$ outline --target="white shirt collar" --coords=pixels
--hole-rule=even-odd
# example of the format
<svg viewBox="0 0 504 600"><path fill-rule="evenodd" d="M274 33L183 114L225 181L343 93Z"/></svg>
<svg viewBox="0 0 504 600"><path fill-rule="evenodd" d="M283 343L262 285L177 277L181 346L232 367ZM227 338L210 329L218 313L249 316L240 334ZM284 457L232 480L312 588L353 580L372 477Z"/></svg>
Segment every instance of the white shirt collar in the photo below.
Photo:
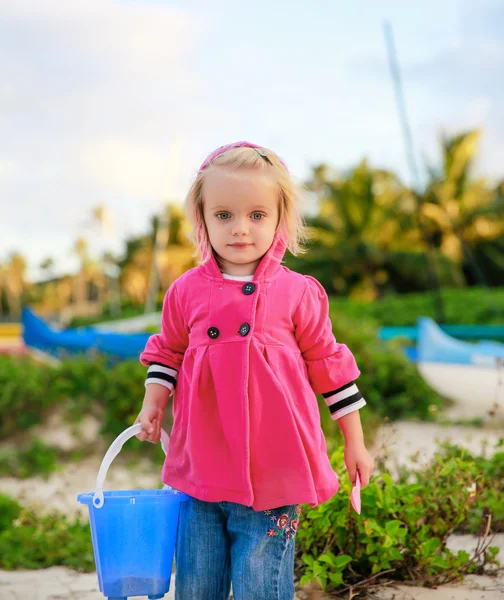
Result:
<svg viewBox="0 0 504 600"><path fill-rule="evenodd" d="M239 281L253 281L254 275L240 276L235 276L224 273L222 273L222 275L225 279Z"/></svg>

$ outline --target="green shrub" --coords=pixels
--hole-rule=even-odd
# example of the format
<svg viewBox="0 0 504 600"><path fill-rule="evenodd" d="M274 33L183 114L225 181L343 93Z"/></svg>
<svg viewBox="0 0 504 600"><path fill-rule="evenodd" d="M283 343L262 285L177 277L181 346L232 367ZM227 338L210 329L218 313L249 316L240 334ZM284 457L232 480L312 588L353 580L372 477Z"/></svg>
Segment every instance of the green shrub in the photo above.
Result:
<svg viewBox="0 0 504 600"><path fill-rule="evenodd" d="M0 493L0 534L11 527L14 520L18 518L20 514L22 509L20 505L14 500L8 496L4 494Z"/></svg>
<svg viewBox="0 0 504 600"><path fill-rule="evenodd" d="M415 325L417 320L421 316L436 318L434 299L434 292L415 293L391 295L372 302L352 299L331 297L330 302L333 310L359 323L361 319L373 319L377 326L392 326ZM491 289L485 288L472 287L466 288L443 289L441 295L446 313L445 324L502 324L504 313L502 309L504 305L504 287Z"/></svg>
<svg viewBox="0 0 504 600"><path fill-rule="evenodd" d="M107 373L110 368L103 357L75 357L62 361L54 371L55 375L53 382L54 393L61 400L66 398L71 417L78 419L92 408L99 401L106 383Z"/></svg>
<svg viewBox="0 0 504 600"><path fill-rule="evenodd" d="M12 434L42 422L47 411L57 398L53 387L54 379L54 370L49 367L43 367L28 358L17 358L0 355L0 438L6 437Z"/></svg>
<svg viewBox="0 0 504 600"><path fill-rule="evenodd" d="M474 498L470 500L471 508L467 518L458 529L463 532L476 534L480 531L481 523L488 514L492 514L492 530L496 532L504 532L504 438L501 438L496 447L497 451L491 456L475 456L465 448L446 442L440 445L442 452L443 460L455 459L463 462L466 466L468 477L472 480ZM416 476L418 483L424 484L427 473L421 472ZM402 475L402 481L406 479L406 474Z"/></svg>
<svg viewBox="0 0 504 600"><path fill-rule="evenodd" d="M58 458L58 451L37 438L33 438L31 444L26 448L11 450L3 450L0 454L0 476L11 476L19 478L27 478L39 475L47 478L53 472L58 468L57 460Z"/></svg>
<svg viewBox="0 0 504 600"><path fill-rule="evenodd" d="M74 358L63 361L56 367L37 363L28 359L19 360L8 357L0 356L0 433L2 438L41 422L51 406L59 403L70 418L77 420L87 413L94 413L103 419L103 433L114 436L132 423L141 406L144 393L145 367L135 361L130 361L108 366L102 358Z"/></svg>
<svg viewBox="0 0 504 600"><path fill-rule="evenodd" d="M94 560L89 525L78 519L73 520L55 512L48 515L38 516L31 510L22 507L7 496L0 494L0 568L9 570L18 569L41 569L59 565L69 567L76 570L89 572L94 570Z"/></svg>
<svg viewBox="0 0 504 600"><path fill-rule="evenodd" d="M108 444L125 429L133 423L141 407L145 390L144 385L146 369L137 360L108 365L103 357L87 358L80 357L63 361L57 366L44 365L25 359L19 362L10 357L0 356L0 382L6 383L0 390L0 396L3 409L0 415L0 437L6 437L42 422L49 408L56 406L69 421L78 421L85 415L93 415L102 421L100 434ZM47 446L38 457L35 449L5 453L0 456L0 472L9 472L19 477L28 476L29 472L45 475L53 470L54 464ZM161 446L143 443L134 438L125 447L125 451L137 452L141 449L142 454L157 460L163 457ZM171 424L171 411L167 410L165 425L169 430ZM71 456L59 452L58 459L72 460ZM18 417L24 410L27 414L22 418ZM25 377L26 372L30 373L30 377Z"/></svg>
<svg viewBox="0 0 504 600"><path fill-rule="evenodd" d="M105 384L98 395L105 412L104 417L102 432L115 438L125 427L133 423L141 407L145 391L144 387L146 372L146 368L138 362L124 362L118 364L107 372Z"/></svg>
<svg viewBox="0 0 504 600"><path fill-rule="evenodd" d="M430 465L416 475L410 483L396 482L386 473L374 478L362 492L362 515L354 513L349 504L350 485L344 471L343 453L341 449L332 455L332 464L339 473L342 490L330 501L314 509L308 509L301 522L297 537L297 570L303 584L316 579L327 593L352 589L361 591L384 578L431 586L438 585L470 573L482 573L488 566L497 566L498 549L487 545L477 557L470 557L466 551L452 552L447 548L447 539L454 532L474 525L485 509L486 497L473 499L470 492L479 463L459 449L460 455L452 448L450 452L444 450L437 454ZM496 510L503 514L502 487L496 496ZM497 457L484 476L490 480L492 469L500 462Z"/></svg>

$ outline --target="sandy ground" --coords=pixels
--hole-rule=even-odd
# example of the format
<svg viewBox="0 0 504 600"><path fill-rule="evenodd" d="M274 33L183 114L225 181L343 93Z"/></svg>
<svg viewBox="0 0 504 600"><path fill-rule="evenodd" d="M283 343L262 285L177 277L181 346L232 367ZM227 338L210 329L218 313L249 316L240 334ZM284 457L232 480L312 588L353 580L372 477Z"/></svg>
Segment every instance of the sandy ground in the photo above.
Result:
<svg viewBox="0 0 504 600"><path fill-rule="evenodd" d="M488 425L480 428L457 425L441 425L434 423L403 421L381 426L377 432L374 447L372 452L375 457L383 457L385 470L393 474L398 467L405 465L413 469L421 469L430 461L437 447L436 442L449 441L467 449L475 455L485 454L490 455L496 451L496 445L500 438L504 437L504 426L496 427Z"/></svg>
<svg viewBox="0 0 504 600"><path fill-rule="evenodd" d="M96 573L82 574L60 567L55 567L50 569L35 571L18 571L10 572L0 571L0 600L101 600L105 597L99 592ZM375 600L504 600L504 574L502 570L498 577L478 576L469 576L460 584L443 586L437 589L431 589L401 585L377 590L372 596ZM471 536L455 536L448 542L451 549L464 549L471 551L475 546L475 539ZM504 556L504 534L495 537L493 544L501 547L501 552ZM165 596L165 600L173 600L175 583L172 579L171 591ZM307 599L306 595L302 593L295 600ZM313 600L324 600L318 596L312 595Z"/></svg>
<svg viewBox="0 0 504 600"><path fill-rule="evenodd" d="M414 469L426 463L433 455L436 440L448 440L466 447L477 454L484 450L491 452L499 438L504 436L504 429L488 427L480 428L403 421L381 427L377 434L373 454L384 456L387 470L393 472L398 465L407 464ZM52 475L49 479L33 478L24 481L13 478L0 478L0 490L43 512L54 508L71 515L78 514L87 515L87 507L79 505L76 500L77 493L94 491L96 476L102 455L87 458ZM0 600L98 600L104 596L99 592L95 574L79 574L70 570L58 567L46 570L30 571L0 572ZM499 578L479 577L468 577L463 584L446 586L436 590L403 586L378 590L374 597L379 600L504 600L504 572ZM131 469L117 458L108 473L106 489L131 489L160 487L159 473L152 465L140 459L135 469ZM70 448L73 442L72 433L63 426L54 424L49 430L52 444L57 438L61 447ZM81 441L91 440L96 434L97 423L90 421L84 423L80 436ZM475 540L469 536L455 536L451 541L452 547L470 549ZM501 549L501 561L504 562L504 535L499 535L496 540ZM165 598L169 600L174 597L171 591ZM413 464L410 459L413 454L416 458ZM312 600L323 600L314 595Z"/></svg>

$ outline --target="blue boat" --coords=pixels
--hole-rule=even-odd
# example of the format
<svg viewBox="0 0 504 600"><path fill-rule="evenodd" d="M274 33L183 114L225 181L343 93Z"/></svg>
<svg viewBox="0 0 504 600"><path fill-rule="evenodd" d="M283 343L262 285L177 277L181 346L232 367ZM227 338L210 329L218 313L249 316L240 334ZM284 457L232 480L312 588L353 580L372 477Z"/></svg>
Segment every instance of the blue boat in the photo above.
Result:
<svg viewBox="0 0 504 600"><path fill-rule="evenodd" d="M69 329L59 331L48 326L46 322L35 314L29 309L25 308L22 315L23 335L24 343L28 346L40 350L57 358L65 358L70 356L96 354L104 355L115 361L131 359L137 359L144 348L150 333L134 333L128 334L103 331L89 327L81 329Z"/></svg>
<svg viewBox="0 0 504 600"><path fill-rule="evenodd" d="M454 338L446 333L430 318L420 318L418 322L418 348L417 359L422 362L437 362L473 365L480 365L495 366L498 358L504 359L504 344L486 340L475 343L469 343Z"/></svg>
<svg viewBox="0 0 504 600"><path fill-rule="evenodd" d="M502 413L504 400L504 344L492 341L483 341L472 343L456 339L444 332L431 318L420 318L417 325L418 336L417 355L417 364L420 372L429 385L444 397L454 400L457 404L457 414L468 418L483 417L498 410Z"/></svg>

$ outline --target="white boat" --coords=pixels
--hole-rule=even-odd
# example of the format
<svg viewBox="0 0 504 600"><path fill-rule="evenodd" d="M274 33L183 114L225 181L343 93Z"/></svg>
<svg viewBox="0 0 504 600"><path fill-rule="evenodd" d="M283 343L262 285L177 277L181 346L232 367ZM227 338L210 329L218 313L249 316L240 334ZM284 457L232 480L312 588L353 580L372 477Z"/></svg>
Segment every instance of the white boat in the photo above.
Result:
<svg viewBox="0 0 504 600"><path fill-rule="evenodd" d="M441 395L454 401L456 416L462 418L486 418L490 415L494 415L500 419L504 417L504 344L490 341L471 343L452 338L440 329L435 322L426 317L418 320L417 364L420 372L428 384Z"/></svg>

